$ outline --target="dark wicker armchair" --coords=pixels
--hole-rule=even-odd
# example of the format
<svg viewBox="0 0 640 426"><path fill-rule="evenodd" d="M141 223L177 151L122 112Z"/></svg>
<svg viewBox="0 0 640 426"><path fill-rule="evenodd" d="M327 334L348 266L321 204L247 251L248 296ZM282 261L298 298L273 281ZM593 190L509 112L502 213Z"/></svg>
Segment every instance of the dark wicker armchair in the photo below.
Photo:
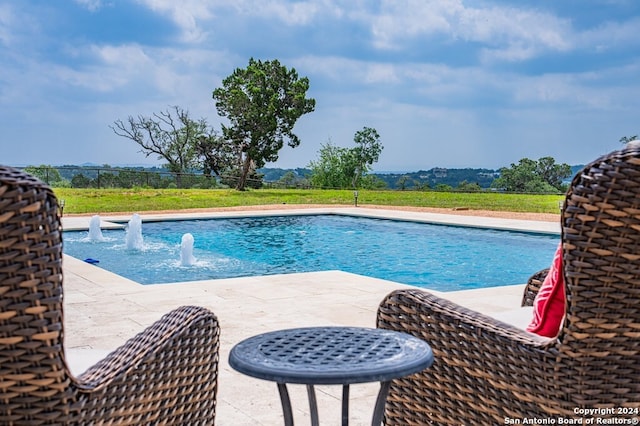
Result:
<svg viewBox="0 0 640 426"><path fill-rule="evenodd" d="M563 259L567 300L565 321L557 338L547 339L516 328L417 289L396 291L387 296L378 308L378 327L407 332L428 341L433 349L435 361L432 367L418 374L393 382L386 407L386 424L391 425L440 424L471 425L517 424L507 423L508 419L580 418L574 410L582 408L640 408L640 145L631 145L594 161L575 177L568 192L561 216ZM530 304L546 270L531 279L523 299L523 304ZM604 412L600 413L589 417L605 417ZM624 417L614 411L613 417Z"/></svg>
<svg viewBox="0 0 640 426"><path fill-rule="evenodd" d="M212 424L215 416L219 352L219 324L214 314L204 308L183 306L171 312L78 377L71 375L67 366L63 346L62 236L57 201L52 191L40 181L18 170L0 166L0 425L24 425L111 424L115 425L168 424L177 425Z"/></svg>

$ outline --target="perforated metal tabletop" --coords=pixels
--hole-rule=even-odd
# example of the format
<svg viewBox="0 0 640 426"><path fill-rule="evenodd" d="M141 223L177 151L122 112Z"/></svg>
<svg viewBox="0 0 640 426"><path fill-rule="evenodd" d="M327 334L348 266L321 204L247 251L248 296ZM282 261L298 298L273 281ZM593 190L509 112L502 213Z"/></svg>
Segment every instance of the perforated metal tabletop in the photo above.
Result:
<svg viewBox="0 0 640 426"><path fill-rule="evenodd" d="M343 424L347 424L348 398L348 384L380 381L382 385L374 413L374 424L378 424L381 419L390 380L424 370L433 363L432 351L426 342L408 334L382 329L351 327L310 327L275 331L248 338L232 348L229 359L230 367L250 376L278 383L285 414L285 424L293 424L290 404L286 387L287 383L308 385L312 424L318 424L313 385L325 385L338 384L343 385Z"/></svg>

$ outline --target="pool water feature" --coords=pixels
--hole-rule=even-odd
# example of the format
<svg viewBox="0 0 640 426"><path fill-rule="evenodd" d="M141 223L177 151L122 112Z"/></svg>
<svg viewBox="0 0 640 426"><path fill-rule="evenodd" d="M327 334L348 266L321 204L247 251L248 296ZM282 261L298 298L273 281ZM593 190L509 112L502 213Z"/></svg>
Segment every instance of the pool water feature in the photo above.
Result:
<svg viewBox="0 0 640 426"><path fill-rule="evenodd" d="M181 266L192 266L195 264L196 260L193 255L193 251L194 241L193 234L187 233L182 236L181 241L181 247L180 256Z"/></svg>
<svg viewBox="0 0 640 426"><path fill-rule="evenodd" d="M88 239L87 232L64 231L64 253L80 259L96 259L98 266L142 284L150 284L329 270L339 270L442 291L449 291L525 283L532 273L549 266L559 240L558 236L466 227L438 225L404 221L333 215L301 215L152 222L142 224L143 246L135 249L127 248L125 230L103 230L104 240L98 242ZM193 262L186 265L181 262L182 238L187 232L193 236Z"/></svg>
<svg viewBox="0 0 640 426"><path fill-rule="evenodd" d="M100 224L101 220L99 215L95 215L91 218L90 223L88 238L92 241L95 242L105 241L101 231Z"/></svg>
<svg viewBox="0 0 640 426"><path fill-rule="evenodd" d="M134 214L131 219L128 223L125 230L125 234L126 248L129 250L143 250L144 242L142 234L142 219L138 214Z"/></svg>

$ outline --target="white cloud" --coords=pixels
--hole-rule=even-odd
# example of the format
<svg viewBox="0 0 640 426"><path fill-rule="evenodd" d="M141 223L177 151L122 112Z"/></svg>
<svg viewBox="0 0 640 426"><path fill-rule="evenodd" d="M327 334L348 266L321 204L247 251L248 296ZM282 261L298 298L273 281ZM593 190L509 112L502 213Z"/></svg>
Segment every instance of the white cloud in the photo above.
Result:
<svg viewBox="0 0 640 426"><path fill-rule="evenodd" d="M332 0L310 0L293 2L285 0L274 0L270 1L256 0L230 0L229 5L235 8L235 10L244 15L255 16L267 20L273 18L287 25L296 26L313 24L319 19L325 17L337 18L339 19L343 17L350 11L362 7L361 1L355 0L344 0L340 1Z"/></svg>
<svg viewBox="0 0 640 426"><path fill-rule="evenodd" d="M603 113L626 109L628 105L633 105L640 95L640 89L625 83L618 85L610 84L611 81L633 81L640 71L640 63L633 66L626 66L619 68L613 68L597 72L581 72L570 74L550 74L530 77L524 76L514 77L512 87L514 99L520 104L529 106L533 105L546 106L550 108L560 106L566 111L571 109L578 110L588 110Z"/></svg>
<svg viewBox="0 0 640 426"><path fill-rule="evenodd" d="M320 5L315 2L286 3L282 2L257 2L252 14L257 16L274 17L288 25L304 25L311 22L319 11Z"/></svg>
<svg viewBox="0 0 640 426"><path fill-rule="evenodd" d="M336 8L330 0L291 2L280 0L273 1L251 0L182 0L178 3L174 0L138 0L152 10L167 15L181 28L183 35L183 40L189 42L201 42L210 34L205 29L219 12L232 10L240 16L253 16L265 20L274 19L287 25L305 25L311 23L320 11L328 11L334 15L341 13L340 8Z"/></svg>
<svg viewBox="0 0 640 426"><path fill-rule="evenodd" d="M380 8L380 13L373 13L368 17L373 37L373 45L382 49L396 49L407 39L422 35L441 34L452 34L452 24L456 16L463 7L461 0L408 0L404 1L384 0Z"/></svg>
<svg viewBox="0 0 640 426"><path fill-rule="evenodd" d="M12 39L13 13L9 5L5 4L0 4L0 43L4 45L9 45Z"/></svg>
<svg viewBox="0 0 640 426"><path fill-rule="evenodd" d="M202 41L206 38L207 33L200 24L200 22L209 20L214 16L212 10L217 2L210 2L198 0L182 0L178 2L173 0L137 0L147 6L153 11L170 16L173 21L182 29L182 37L185 42L198 42Z"/></svg>
<svg viewBox="0 0 640 426"><path fill-rule="evenodd" d="M464 9L460 12L458 31L464 37L470 40L493 44L524 44L532 46L539 46L545 49L560 51L566 50L570 47L566 39L566 34L570 29L569 22L558 18L550 14L531 10L512 7L494 7L483 9Z"/></svg>
<svg viewBox="0 0 640 426"><path fill-rule="evenodd" d="M557 18L549 14L513 8L493 8L482 10L466 10L460 26L468 30L463 32L467 39L477 42L481 42L487 46L481 50L480 58L484 61L493 61L522 62L548 52L563 52L575 48L572 44L572 32L569 22ZM471 22L468 26L463 25L465 21Z"/></svg>
<svg viewBox="0 0 640 426"><path fill-rule="evenodd" d="M152 10L169 16L182 31L184 42L202 42L215 30L214 19L220 15L225 16L232 10L236 19L244 17L255 17L265 21L273 20L289 26L301 26L314 24L320 16L328 16L334 18L341 18L345 13L345 8L339 2L328 0L313 0L292 2L284 0L265 1L261 0L182 0L178 3L174 0L137 0ZM357 6L357 2L353 1L344 3L350 8Z"/></svg>
<svg viewBox="0 0 640 426"><path fill-rule="evenodd" d="M355 93L366 98L365 105L375 99L383 99L389 108L405 103L413 103L417 105L431 105L436 108L445 107L454 110L493 109L497 104L503 108L524 109L533 108L559 108L569 110L584 110L603 111L621 108L626 104L632 104L639 93L634 90L630 91L628 82L640 71L640 62L634 66L596 72L554 73L539 75L528 75L511 72L504 72L497 76L494 71L479 66L462 68L435 64L413 63L380 63L333 57L329 58L312 56L306 56L295 63L296 68L313 70L312 87L314 79L333 81L349 88L343 93ZM619 87L610 84L611 81L623 81ZM320 92L321 97L328 97L328 94Z"/></svg>
<svg viewBox="0 0 640 426"><path fill-rule="evenodd" d="M75 0L76 4L77 3L88 10L92 12L94 12L102 8L103 6L103 1L101 0Z"/></svg>
<svg viewBox="0 0 640 426"><path fill-rule="evenodd" d="M417 63L392 63L332 57L306 56L295 61L295 65L299 71L303 69L310 70L316 78L323 80L327 79L343 86L347 86L354 90L376 94L383 96L393 96L401 90L411 93L413 97L427 97L434 101L441 100L449 103L463 96L467 99L470 94L483 91L493 85L498 86L500 82L495 79L494 75L479 68L454 68L446 65Z"/></svg>
<svg viewBox="0 0 640 426"><path fill-rule="evenodd" d="M144 48L142 46L134 44L129 45L115 46L110 45L100 46L92 46L91 49L100 60L104 63L111 66L116 66L124 68L138 68L149 62L149 56L144 52Z"/></svg>
<svg viewBox="0 0 640 426"><path fill-rule="evenodd" d="M25 49L34 44L34 38L42 37L41 30L41 24L38 20L37 16L20 8L18 4L14 3L0 3L0 47L4 46L10 50L7 50L16 56L24 55ZM0 55L6 53L0 50Z"/></svg>
<svg viewBox="0 0 640 426"><path fill-rule="evenodd" d="M639 29L640 27L640 17L631 16L630 19L624 22L606 22L592 29L588 29L577 36L577 41L582 48L596 51L602 53L615 49L620 49L631 45L636 46L640 45Z"/></svg>
<svg viewBox="0 0 640 426"><path fill-rule="evenodd" d="M480 8L468 7L460 0L416 0L396 1L388 0L383 3L380 14L373 14L369 17L374 46L381 49L396 49L406 45L409 40L429 43L430 39L442 37L451 41L460 40L485 44L484 59L495 59L511 61L519 61L528 59L543 51L566 51L571 47L567 40L567 35L570 30L569 23L549 14L523 8L494 6L489 8Z"/></svg>
<svg viewBox="0 0 640 426"><path fill-rule="evenodd" d="M153 74L156 65L142 46L132 44L128 45L116 46L106 45L102 46L94 45L89 47L89 53L99 61L83 70L75 71L71 74L79 77L74 80L76 84L83 86L87 89L105 92L110 92L124 86L131 85L132 81L138 81L145 75Z"/></svg>
<svg viewBox="0 0 640 426"><path fill-rule="evenodd" d="M371 64L367 67L364 81L369 84L384 83L386 84L398 82L398 78L395 67L391 64L385 64Z"/></svg>

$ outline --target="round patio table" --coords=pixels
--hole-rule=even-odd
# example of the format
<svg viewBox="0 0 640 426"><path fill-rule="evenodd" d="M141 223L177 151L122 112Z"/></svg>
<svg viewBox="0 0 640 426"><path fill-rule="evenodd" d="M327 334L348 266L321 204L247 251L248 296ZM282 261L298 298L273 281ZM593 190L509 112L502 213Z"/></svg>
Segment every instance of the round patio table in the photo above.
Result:
<svg viewBox="0 0 640 426"><path fill-rule="evenodd" d="M373 414L372 425L381 425L388 391L392 380L424 370L433 363L433 353L426 342L408 334L383 329L352 327L309 327L274 331L254 336L240 342L232 348L229 358L229 366L242 373L257 378L277 382L283 410L285 426L293 425L292 409L286 384L305 384L307 388L312 426L319 425L314 385L343 385L342 406L342 425L348 425L349 396L349 385L354 383L381 382Z"/></svg>

